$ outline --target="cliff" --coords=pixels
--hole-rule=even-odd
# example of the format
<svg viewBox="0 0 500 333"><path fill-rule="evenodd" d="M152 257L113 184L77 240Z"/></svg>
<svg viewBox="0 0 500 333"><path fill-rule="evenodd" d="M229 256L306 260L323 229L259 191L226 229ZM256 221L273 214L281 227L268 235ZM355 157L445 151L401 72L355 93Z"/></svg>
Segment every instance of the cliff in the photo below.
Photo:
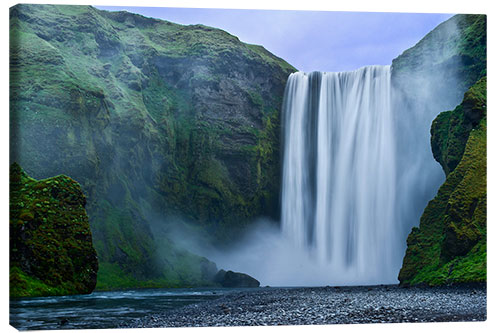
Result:
<svg viewBox="0 0 500 333"><path fill-rule="evenodd" d="M452 227L462 228L463 224L446 208L453 202L458 205L469 206L465 193L457 194L465 188L477 197L482 190L480 160L473 162L464 157L464 151L468 151L467 156L475 154L478 159L486 159L478 119L466 120L462 110L469 108L473 99L478 107L482 107L480 99L473 98L478 91L484 93L485 86L480 79L486 75L486 15L455 15L435 28L413 47L405 51L392 62L393 105L397 127L397 152L399 168L402 173L397 195L401 209L397 215L405 234L410 235L401 241L402 250L405 254L399 276L400 282L404 285L424 282L430 284L473 281L472 276L464 273L468 260L461 257L471 250L465 238L458 242L452 241ZM477 258L485 258L485 248L475 242L481 238L476 235L470 244L477 245ZM473 127L478 131L476 138L469 143L469 133ZM451 243L464 248L448 251L453 247ZM471 117L483 117L480 112ZM445 233L448 240L444 246ZM453 112L441 113L456 108ZM480 81L474 88L470 87ZM485 264L479 260L478 265Z"/></svg>
<svg viewBox="0 0 500 333"><path fill-rule="evenodd" d="M171 237L152 233L151 224L169 223L178 218L185 220L198 232L208 234L215 245L225 244L239 235L255 216L279 217L280 162L279 145L281 99L288 75L296 69L260 46L246 44L224 31L200 25L185 26L124 12L106 12L87 6L17 5L10 9L10 69L11 161L17 161L35 178L44 178L63 173L78 181L89 199L87 210L101 267L98 278L98 288L114 288L114 281L121 281L119 286L192 286L191 280L183 284L186 274L200 276L200 266L194 263L202 259L176 247ZM170 249L167 254L158 252L160 247ZM195 273L185 267L196 267Z"/></svg>
<svg viewBox="0 0 500 333"><path fill-rule="evenodd" d="M481 78L486 75L486 15L456 15L439 25L425 36L414 46L405 51L392 62L391 82L392 86L392 103L395 114L398 130L398 156L403 160L410 160L422 150L428 150L428 143L429 127L435 117L444 110L451 110L461 103L464 93ZM431 164L434 162L431 153L423 163ZM416 165L420 161L411 161Z"/></svg>
<svg viewBox="0 0 500 333"><path fill-rule="evenodd" d="M486 282L486 77L483 77L465 93L462 103L453 110L441 113L433 122L431 131L432 135L431 140L433 153L436 159L442 166L447 176L434 199L429 202L421 218L419 227L412 230L407 240L408 245L401 270L398 278L402 285L424 283L430 285L471 282Z"/></svg>
<svg viewBox="0 0 500 333"><path fill-rule="evenodd" d="M18 164L13 163L10 170L10 297L79 294L91 293L96 285L98 265L96 252L93 246L89 222L85 209L86 199L81 190L79 184L69 177L62 175L38 181L30 177L22 170Z"/></svg>
<svg viewBox="0 0 500 333"><path fill-rule="evenodd" d="M464 92L482 77L486 75L486 15L459 14L440 24L423 38L414 46L405 51L392 62L393 78L402 89L413 89L412 80L427 80L426 85L432 85L435 90L444 96L449 95L458 99L458 104ZM432 74L447 72L445 76ZM449 83L454 83L455 87L450 87ZM405 85L406 80L410 81Z"/></svg>

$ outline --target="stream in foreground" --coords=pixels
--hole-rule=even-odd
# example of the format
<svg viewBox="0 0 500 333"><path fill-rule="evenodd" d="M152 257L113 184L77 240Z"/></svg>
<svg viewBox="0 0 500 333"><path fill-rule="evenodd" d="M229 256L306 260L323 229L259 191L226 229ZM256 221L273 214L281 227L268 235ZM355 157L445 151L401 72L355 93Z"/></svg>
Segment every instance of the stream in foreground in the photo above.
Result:
<svg viewBox="0 0 500 333"><path fill-rule="evenodd" d="M219 289L165 289L135 290L108 292L95 292L89 295L16 299L10 301L10 324L21 330L58 329L80 329L130 327L236 326L259 325L289 325L405 322L470 321L486 321L486 285L482 285L450 287L403 288L395 285L376 286L291 288Z"/></svg>
<svg viewBox="0 0 500 333"><path fill-rule="evenodd" d="M151 313L157 313L181 307L190 304L217 298L230 291L227 289L146 289L105 292L95 292L89 295L83 295L48 297L10 299L10 324L20 330L76 329L109 328L116 328L122 323L146 316Z"/></svg>

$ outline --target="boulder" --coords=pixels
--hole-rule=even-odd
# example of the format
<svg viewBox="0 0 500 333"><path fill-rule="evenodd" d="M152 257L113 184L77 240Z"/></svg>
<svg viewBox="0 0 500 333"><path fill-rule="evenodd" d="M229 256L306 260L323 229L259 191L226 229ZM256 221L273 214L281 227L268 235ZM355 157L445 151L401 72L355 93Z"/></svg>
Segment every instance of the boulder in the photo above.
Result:
<svg viewBox="0 0 500 333"><path fill-rule="evenodd" d="M255 288L260 286L260 282L254 278L246 274L237 272L227 271L220 269L214 278L214 282L221 285L222 287L231 288Z"/></svg>

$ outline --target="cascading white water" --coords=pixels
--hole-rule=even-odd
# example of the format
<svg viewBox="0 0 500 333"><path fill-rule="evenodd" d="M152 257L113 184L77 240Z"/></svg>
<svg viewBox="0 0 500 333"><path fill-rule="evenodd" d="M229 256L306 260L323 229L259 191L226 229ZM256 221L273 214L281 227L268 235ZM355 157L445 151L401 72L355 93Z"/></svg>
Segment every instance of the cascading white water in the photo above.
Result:
<svg viewBox="0 0 500 333"><path fill-rule="evenodd" d="M390 106L391 102L390 66L368 66L352 72L332 73L294 73L288 79L283 108L283 138L282 231L288 237L293 238L296 245L309 251L310 257L323 267L329 267L332 283L364 284L369 283L395 283L400 263L400 255L397 251L399 238L393 234L397 229L395 218L396 169L394 121Z"/></svg>

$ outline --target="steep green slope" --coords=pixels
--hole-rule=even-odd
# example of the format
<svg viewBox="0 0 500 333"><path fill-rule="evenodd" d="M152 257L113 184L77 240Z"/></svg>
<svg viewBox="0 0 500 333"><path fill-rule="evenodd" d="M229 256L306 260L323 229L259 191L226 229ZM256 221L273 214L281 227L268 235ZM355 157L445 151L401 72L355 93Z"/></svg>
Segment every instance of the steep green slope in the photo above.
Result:
<svg viewBox="0 0 500 333"><path fill-rule="evenodd" d="M429 144L421 138L428 135L428 126L437 115L444 110L454 109L461 101L465 92L482 77L486 75L486 15L455 15L432 30L414 46L405 51L392 62L391 80L392 90L392 103L398 127L401 133L398 138L398 155L403 159L409 159Z"/></svg>
<svg viewBox="0 0 500 333"><path fill-rule="evenodd" d="M420 226L413 229L407 240L408 246L401 270L398 277L402 285L424 283L431 285L450 283L475 282L486 281L486 77L484 77L466 92L462 103L455 110L441 113L434 121L432 127L432 147L435 158L441 164L447 175L446 180L439 190L435 198L429 202L420 221Z"/></svg>
<svg viewBox="0 0 500 333"><path fill-rule="evenodd" d="M98 286L110 288L120 276L120 285L137 286L164 284L180 285L185 276L180 272L200 259L195 256L189 259L159 251L160 243L168 242L171 249L176 247L166 235L153 235L150 226L151 220L168 220L168 216L182 216L212 236L214 243L231 241L255 216L266 215L277 219L280 182L279 149L279 113L283 91L288 75L296 69L259 46L245 44L226 32L201 25L185 26L123 12L107 12L84 6L18 5L10 10L11 140L11 160L19 162L35 178L44 178L63 173L78 181L89 200L87 208L101 267L98 278ZM199 275L200 266L195 265Z"/></svg>
<svg viewBox="0 0 500 333"><path fill-rule="evenodd" d="M17 163L11 165L10 174L10 295L14 297L25 296L40 296L91 293L96 285L98 265L96 252L93 247L90 227L85 209L86 199L82 192L78 183L66 176L62 175L38 181L29 177Z"/></svg>
<svg viewBox="0 0 500 333"><path fill-rule="evenodd" d="M422 86L432 86L436 96L443 95L442 99L451 98L458 98L458 104L464 92L482 77L486 75L486 15L478 15L460 14L453 17L437 26L434 30L429 33L413 47L405 51L392 62L393 71L391 76L400 90L415 90L414 80L418 80ZM447 75L435 75L444 72ZM451 82L454 88L449 87ZM438 98L435 103L440 103Z"/></svg>
<svg viewBox="0 0 500 333"><path fill-rule="evenodd" d="M477 127L480 121L485 118L486 108L486 77L483 77L465 93L462 103L453 111L443 112L434 120L431 129L431 145L434 156L444 169L446 175L453 171L462 158L470 132L473 128Z"/></svg>
<svg viewBox="0 0 500 333"><path fill-rule="evenodd" d="M397 196L398 202L396 215L402 236L399 241L402 254L407 248L407 236L413 228L418 225L427 206L445 180L445 174L459 163L468 136L460 135L453 139L462 142L461 151L451 147L443 158L447 161L441 167L436 163L436 159L441 162L439 155L434 150L434 157L429 144L431 124L438 115L445 110L452 110L461 103L467 90L486 74L486 15L456 15L439 25L412 47L393 60L391 76L391 101L396 127L396 151L398 170ZM440 145L435 137L432 145L434 149ZM461 132L452 120L450 126Z"/></svg>

